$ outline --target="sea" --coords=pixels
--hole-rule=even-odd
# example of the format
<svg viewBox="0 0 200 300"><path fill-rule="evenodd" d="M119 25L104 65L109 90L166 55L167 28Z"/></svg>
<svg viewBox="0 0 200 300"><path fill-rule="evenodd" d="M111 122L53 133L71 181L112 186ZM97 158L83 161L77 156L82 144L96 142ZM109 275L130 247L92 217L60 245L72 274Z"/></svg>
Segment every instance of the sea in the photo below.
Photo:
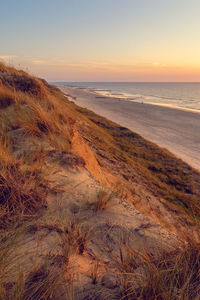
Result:
<svg viewBox="0 0 200 300"><path fill-rule="evenodd" d="M148 103L167 106L185 109L190 110L195 110L200 112L200 83L171 83L141 82L54 82L54 84L58 85L75 87L82 89L88 89L94 92L101 97L110 97L119 99L144 103Z"/></svg>

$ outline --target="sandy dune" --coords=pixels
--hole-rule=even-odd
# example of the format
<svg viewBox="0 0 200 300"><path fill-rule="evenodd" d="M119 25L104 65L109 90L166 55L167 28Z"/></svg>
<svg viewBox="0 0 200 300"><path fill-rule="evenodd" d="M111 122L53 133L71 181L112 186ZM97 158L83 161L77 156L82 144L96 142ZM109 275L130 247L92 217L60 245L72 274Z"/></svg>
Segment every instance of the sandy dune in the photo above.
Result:
<svg viewBox="0 0 200 300"><path fill-rule="evenodd" d="M71 87L63 87L61 88L64 93L73 97L73 101L80 106L88 108L103 116L124 126L138 133L147 139L154 142L160 146L168 149L178 157L182 159L198 170L200 170L200 113L150 104L146 104L111 98L97 97L96 93L86 89L82 89Z"/></svg>

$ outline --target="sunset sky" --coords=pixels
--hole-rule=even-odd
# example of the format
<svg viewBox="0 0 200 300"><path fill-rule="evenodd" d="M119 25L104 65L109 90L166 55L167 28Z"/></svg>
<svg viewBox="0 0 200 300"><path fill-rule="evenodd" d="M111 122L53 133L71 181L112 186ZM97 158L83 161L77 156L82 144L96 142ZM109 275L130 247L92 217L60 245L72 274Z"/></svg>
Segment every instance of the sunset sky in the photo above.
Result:
<svg viewBox="0 0 200 300"><path fill-rule="evenodd" d="M0 59L15 66L27 70L32 74L45 78L50 81L200 81L200 0L56 0L0 0Z"/></svg>

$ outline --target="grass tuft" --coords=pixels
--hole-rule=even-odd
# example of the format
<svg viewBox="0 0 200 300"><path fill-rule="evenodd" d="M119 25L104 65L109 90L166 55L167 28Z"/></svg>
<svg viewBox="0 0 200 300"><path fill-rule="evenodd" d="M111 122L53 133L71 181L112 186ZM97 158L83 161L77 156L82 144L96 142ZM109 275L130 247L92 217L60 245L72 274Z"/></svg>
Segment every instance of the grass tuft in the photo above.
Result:
<svg viewBox="0 0 200 300"><path fill-rule="evenodd" d="M155 249L153 254L148 252L144 253L128 249L128 255L120 260L120 267L124 290L124 295L123 299L132 300L140 299L149 300L159 299L162 300L166 300L185 299L183 300L197 299L200 291L199 285L200 283L200 275L199 271L200 267L200 245L193 242L189 244L183 249L179 248L170 252L159 251Z"/></svg>
<svg viewBox="0 0 200 300"><path fill-rule="evenodd" d="M44 188L45 187L41 187L38 181L37 175L34 171L29 173L21 171L18 163L13 163L15 164L10 164L5 167L5 166L0 169L0 228L6 228L16 217L23 220L23 219L35 214L38 210L45 206L45 198L46 192Z"/></svg>
<svg viewBox="0 0 200 300"><path fill-rule="evenodd" d="M90 231L83 228L83 226L74 222L70 222L68 226L65 230L65 241L64 246L68 249L67 252L68 254L70 250L70 248L75 250L79 255L82 255L86 249L87 243L89 239L89 237Z"/></svg>
<svg viewBox="0 0 200 300"><path fill-rule="evenodd" d="M97 200L93 203L92 202L90 206L92 207L95 212L102 211L108 209L112 205L111 203L114 197L114 193L112 192L108 192L102 189L103 190L100 190L97 196Z"/></svg>

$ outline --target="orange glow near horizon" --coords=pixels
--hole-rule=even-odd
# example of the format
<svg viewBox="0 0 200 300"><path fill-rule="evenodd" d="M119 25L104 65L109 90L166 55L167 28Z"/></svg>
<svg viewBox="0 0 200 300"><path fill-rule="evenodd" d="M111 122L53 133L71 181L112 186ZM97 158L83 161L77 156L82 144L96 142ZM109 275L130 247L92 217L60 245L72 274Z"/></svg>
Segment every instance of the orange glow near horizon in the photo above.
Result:
<svg viewBox="0 0 200 300"><path fill-rule="evenodd" d="M41 76L45 78L50 81L150 81L172 81L176 82L180 81L191 82L200 82L200 67L196 66L170 66L156 62L152 63L134 64L120 64L91 62L83 63L60 63L49 65L45 62L38 61L31 65L30 66L30 71L37 76Z"/></svg>
<svg viewBox="0 0 200 300"><path fill-rule="evenodd" d="M200 62L196 64L192 62L190 64L182 63L176 64L164 63L159 61L149 62L149 60L141 63L124 61L115 63L114 61L107 62L101 61L66 62L64 59L60 60L42 59L30 57L24 58L13 56L0 57L1 60L18 68L24 69L33 75L45 78L49 81L106 81L110 81L149 82L182 82L200 82Z"/></svg>

